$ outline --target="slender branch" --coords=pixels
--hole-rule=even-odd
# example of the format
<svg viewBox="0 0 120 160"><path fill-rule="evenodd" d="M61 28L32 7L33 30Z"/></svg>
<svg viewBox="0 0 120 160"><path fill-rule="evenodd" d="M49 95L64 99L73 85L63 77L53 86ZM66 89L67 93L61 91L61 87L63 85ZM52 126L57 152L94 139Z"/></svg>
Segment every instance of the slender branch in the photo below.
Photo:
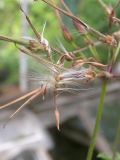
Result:
<svg viewBox="0 0 120 160"><path fill-rule="evenodd" d="M4 128L8 122L22 109L27 105L31 103L34 99L43 94L44 94L45 89L45 85L43 88L39 88L39 90L37 90L37 92L32 95L27 101L24 102L26 103L24 103L12 114L4 125Z"/></svg>
<svg viewBox="0 0 120 160"><path fill-rule="evenodd" d="M36 93L35 93L24 103L10 116L9 120L15 116L21 109L27 105L37 97L43 94L44 93L44 89L46 88L39 88L39 91L38 89Z"/></svg>
<svg viewBox="0 0 120 160"><path fill-rule="evenodd" d="M26 46L30 45L26 42L21 40L22 41L15 39L3 36L0 36L0 40L14 43L15 44Z"/></svg>
<svg viewBox="0 0 120 160"><path fill-rule="evenodd" d="M35 34L37 39L38 39L39 43L41 41L41 37L40 33L38 33L31 21L30 19L24 11L20 5L20 9L25 16L28 23L32 29L34 33Z"/></svg>
<svg viewBox="0 0 120 160"><path fill-rule="evenodd" d="M76 53L82 52L88 49L89 49L89 45L87 46L86 46L82 48L80 48L71 52L74 54L78 54ZM98 46L104 43L101 42L99 41L92 44L95 46Z"/></svg>
<svg viewBox="0 0 120 160"><path fill-rule="evenodd" d="M31 96L37 92L39 90L37 89L36 89L32 91L27 94L26 94L23 96L14 100L13 101L2 106L0 106L0 109L3 109L14 104L27 98Z"/></svg>
<svg viewBox="0 0 120 160"><path fill-rule="evenodd" d="M106 12L108 16L108 12L107 8L108 8L106 4L101 0L97 0L98 2L104 10L105 12L105 14Z"/></svg>
<svg viewBox="0 0 120 160"><path fill-rule="evenodd" d="M66 10L67 11L72 14L71 10L69 8L64 1L65 0L60 0L62 4Z"/></svg>

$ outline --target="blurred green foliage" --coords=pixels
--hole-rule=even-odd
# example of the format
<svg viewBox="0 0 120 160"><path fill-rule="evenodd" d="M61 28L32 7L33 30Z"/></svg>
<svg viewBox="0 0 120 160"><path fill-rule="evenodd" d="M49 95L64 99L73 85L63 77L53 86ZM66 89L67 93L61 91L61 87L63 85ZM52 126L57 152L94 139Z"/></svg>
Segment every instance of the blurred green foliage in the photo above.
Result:
<svg viewBox="0 0 120 160"><path fill-rule="evenodd" d="M58 39L64 43L68 51L71 47L68 43L64 41L61 32L60 34L60 30L57 19L52 9L42 2L41 3L35 2L31 0L29 6L29 16L37 30L37 31L41 32L44 23L47 22L47 26L45 30L45 37L49 40L50 44L54 45L58 45ZM73 12L76 15L93 27L94 27L102 32L107 32L108 29L107 18L102 9L96 0L65 0L65 1ZM0 31L0 35L17 38L19 39L21 36L21 14L19 8L18 1L8 0L0 1L0 23L1 27ZM18 51L14 45L0 41L0 72L4 67L4 69L9 70L9 78L8 83L14 83L18 82L18 78L19 60ZM78 34L76 30L75 30L70 22L70 21L63 17L65 23L70 29L74 37L75 38L76 38ZM114 0L103 0L109 4L114 4ZM29 26L29 30L28 32L29 36L34 36L33 32L32 31Z"/></svg>
<svg viewBox="0 0 120 160"><path fill-rule="evenodd" d="M106 155L102 153L97 156L99 160L113 160L113 158ZM120 160L120 153L117 153L114 160Z"/></svg>

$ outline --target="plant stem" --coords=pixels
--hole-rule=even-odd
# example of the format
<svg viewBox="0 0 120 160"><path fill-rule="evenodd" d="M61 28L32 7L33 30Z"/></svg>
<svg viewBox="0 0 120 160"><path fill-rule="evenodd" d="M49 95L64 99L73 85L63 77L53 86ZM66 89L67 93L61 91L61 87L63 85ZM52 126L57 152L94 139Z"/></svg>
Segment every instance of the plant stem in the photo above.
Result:
<svg viewBox="0 0 120 160"><path fill-rule="evenodd" d="M93 132L92 138L88 152L86 160L91 160L92 159L93 151L95 146L97 135L99 128L99 126L102 114L103 106L106 93L107 84L107 80L104 80L102 86L101 90L101 94L99 102L98 109L96 117L96 120Z"/></svg>
<svg viewBox="0 0 120 160"><path fill-rule="evenodd" d="M120 53L120 40L116 49L116 51L113 56L113 60L112 58L113 64L114 64L117 58L117 57Z"/></svg>

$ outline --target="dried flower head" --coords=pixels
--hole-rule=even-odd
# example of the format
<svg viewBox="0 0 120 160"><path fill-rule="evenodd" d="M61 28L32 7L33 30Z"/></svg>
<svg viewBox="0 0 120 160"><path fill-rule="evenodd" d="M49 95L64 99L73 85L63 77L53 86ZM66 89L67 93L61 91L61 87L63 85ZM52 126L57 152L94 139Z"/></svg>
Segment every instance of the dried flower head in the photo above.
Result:
<svg viewBox="0 0 120 160"><path fill-rule="evenodd" d="M105 38L100 39L101 41L111 46L116 46L117 44L117 42L115 38L113 37L115 36L107 35L106 34Z"/></svg>

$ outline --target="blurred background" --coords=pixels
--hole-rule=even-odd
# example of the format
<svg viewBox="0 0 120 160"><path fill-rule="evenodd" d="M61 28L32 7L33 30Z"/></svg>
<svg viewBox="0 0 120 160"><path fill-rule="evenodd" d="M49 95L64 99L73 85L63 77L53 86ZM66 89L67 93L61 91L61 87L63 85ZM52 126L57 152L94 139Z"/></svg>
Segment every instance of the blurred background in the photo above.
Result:
<svg viewBox="0 0 120 160"><path fill-rule="evenodd" d="M58 97L58 101L60 113L61 114L60 133L57 129L54 114L53 98L52 92L50 92L46 95L45 100L39 98L33 102L20 112L7 124L5 128L3 127L9 117L24 101L20 102L8 108L6 108L0 111L0 160L62 160L85 159L90 141L95 121L95 117L100 93L100 85L92 86L95 89L88 91L83 91L78 95L64 93ZM0 105L4 104L12 100L25 94L33 87L28 78L29 73L32 74L31 70L37 73L41 70L47 73L46 69L44 70L38 67L38 63L23 54L19 54L18 50L14 44L0 41ZM112 147L119 120L120 106L120 84L118 80L113 83L109 83L100 130L97 140L93 159L95 159L96 155L100 152L110 155L112 154ZM59 47L59 42L60 40L68 51L74 48L74 45L70 45L63 37L58 21L52 9L43 3L35 2L32 0L21 0L22 9L27 13L38 32L41 32L44 24L46 21L46 26L44 35L52 46ZM0 35L2 35L18 39L26 36L31 37L35 37L24 16L20 11L19 6L19 1L15 0L0 0ZM85 22L103 33L109 33L108 27L107 18L101 7L96 0L64 0L74 14L79 17ZM69 29L78 46L81 42L80 35L74 28L68 18L62 15L63 20L65 24ZM101 60L105 63L107 58L106 53L109 49L104 46L99 48L98 49L101 54ZM115 0L105 0L103 1L110 5L114 5ZM120 72L119 58L114 70ZM116 11L118 17L120 17L119 7ZM112 27L112 31L116 30L116 27ZM89 51L85 54L89 55Z"/></svg>

